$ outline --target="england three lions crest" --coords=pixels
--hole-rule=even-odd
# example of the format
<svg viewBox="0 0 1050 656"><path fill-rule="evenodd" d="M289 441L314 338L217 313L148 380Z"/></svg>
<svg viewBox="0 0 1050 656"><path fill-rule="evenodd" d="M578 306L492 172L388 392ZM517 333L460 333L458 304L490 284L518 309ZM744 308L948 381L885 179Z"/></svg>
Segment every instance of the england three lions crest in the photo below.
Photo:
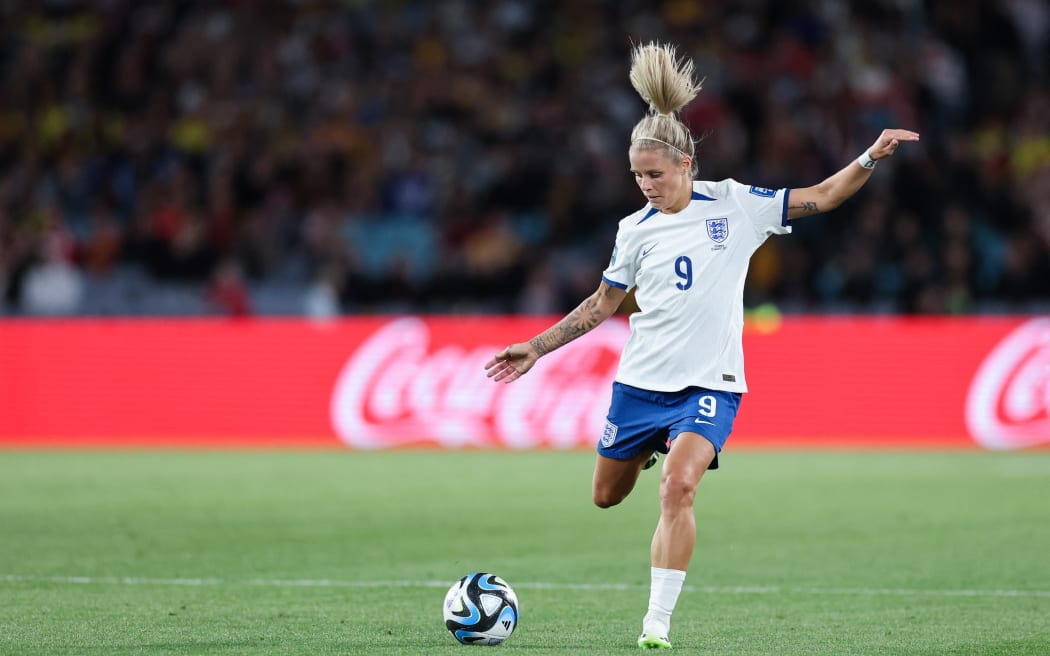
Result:
<svg viewBox="0 0 1050 656"><path fill-rule="evenodd" d="M716 243L723 243L728 237L728 218L712 218L706 220L706 227L708 236Z"/></svg>

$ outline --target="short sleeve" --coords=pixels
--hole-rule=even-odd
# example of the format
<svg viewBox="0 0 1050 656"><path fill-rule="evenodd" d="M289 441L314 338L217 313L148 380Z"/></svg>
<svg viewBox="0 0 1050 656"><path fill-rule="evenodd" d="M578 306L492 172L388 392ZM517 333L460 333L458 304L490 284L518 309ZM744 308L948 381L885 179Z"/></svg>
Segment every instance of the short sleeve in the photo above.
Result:
<svg viewBox="0 0 1050 656"><path fill-rule="evenodd" d="M787 234L791 232L787 212L790 189L773 189L743 184L731 180L730 185L731 194L752 222L761 238L764 239L775 234Z"/></svg>
<svg viewBox="0 0 1050 656"><path fill-rule="evenodd" d="M609 264L602 275L602 280L611 286L628 291L635 286L635 278L637 271L637 260L631 247L633 241L630 237L628 231L621 226L617 234L616 241Z"/></svg>

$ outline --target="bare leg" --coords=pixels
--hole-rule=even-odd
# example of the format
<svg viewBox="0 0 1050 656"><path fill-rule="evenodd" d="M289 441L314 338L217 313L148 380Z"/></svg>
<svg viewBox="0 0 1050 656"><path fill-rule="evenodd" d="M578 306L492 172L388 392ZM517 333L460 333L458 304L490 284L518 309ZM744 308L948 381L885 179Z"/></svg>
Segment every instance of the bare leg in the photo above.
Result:
<svg viewBox="0 0 1050 656"><path fill-rule="evenodd" d="M696 525L693 505L697 486L716 454L712 443L694 433L682 433L673 442L668 456L664 463L660 487L660 518L652 540L651 553L651 585L648 609L643 621L643 632L638 641L639 646L645 648L669 648L670 644L667 640L671 617L683 584L696 539Z"/></svg>
<svg viewBox="0 0 1050 656"><path fill-rule="evenodd" d="M618 504L626 498L635 485L643 464L648 460L652 452L644 452L631 459L625 460L620 460L598 455L596 461L593 479L592 494L594 503L601 508L607 508Z"/></svg>
<svg viewBox="0 0 1050 656"><path fill-rule="evenodd" d="M713 445L706 439L694 433L682 433L673 442L669 453L664 463L660 487L660 518L654 534L651 549L651 561L653 567L685 571L688 567L696 540L696 525L693 504L699 482L716 455Z"/></svg>

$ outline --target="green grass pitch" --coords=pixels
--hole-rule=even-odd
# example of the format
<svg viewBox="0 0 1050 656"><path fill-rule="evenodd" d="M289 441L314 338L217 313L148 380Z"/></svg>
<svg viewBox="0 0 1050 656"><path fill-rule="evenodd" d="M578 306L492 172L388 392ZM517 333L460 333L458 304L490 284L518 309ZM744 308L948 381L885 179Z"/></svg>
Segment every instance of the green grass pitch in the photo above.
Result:
<svg viewBox="0 0 1050 656"><path fill-rule="evenodd" d="M123 654L633 654L648 594L648 545L657 516L658 470L645 471L634 494L620 507L601 511L590 504L591 453L584 452L0 451L0 654L118 655ZM884 654L1014 656L1050 654L1050 451L1018 453L944 452L730 452L701 485L698 497L699 543L671 629L676 652L715 655ZM516 587L522 618L515 635L499 647L460 646L442 627L441 604L446 587L471 570L496 572Z"/></svg>

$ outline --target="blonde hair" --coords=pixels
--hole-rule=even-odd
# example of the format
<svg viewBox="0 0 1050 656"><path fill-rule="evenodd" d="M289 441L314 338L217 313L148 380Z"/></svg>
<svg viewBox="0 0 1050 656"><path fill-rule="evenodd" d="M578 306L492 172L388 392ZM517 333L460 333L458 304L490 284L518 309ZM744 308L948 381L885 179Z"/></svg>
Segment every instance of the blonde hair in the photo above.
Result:
<svg viewBox="0 0 1050 656"><path fill-rule="evenodd" d="M629 76L632 86L649 105L648 114L635 125L631 135L631 147L642 149L663 148L671 158L688 157L692 160L690 174L694 177L699 169L695 156L695 144L689 129L676 117L676 113L694 99L701 89L702 81L694 81L694 67L691 59L676 59L676 48L672 44L651 43L637 46L633 50Z"/></svg>

